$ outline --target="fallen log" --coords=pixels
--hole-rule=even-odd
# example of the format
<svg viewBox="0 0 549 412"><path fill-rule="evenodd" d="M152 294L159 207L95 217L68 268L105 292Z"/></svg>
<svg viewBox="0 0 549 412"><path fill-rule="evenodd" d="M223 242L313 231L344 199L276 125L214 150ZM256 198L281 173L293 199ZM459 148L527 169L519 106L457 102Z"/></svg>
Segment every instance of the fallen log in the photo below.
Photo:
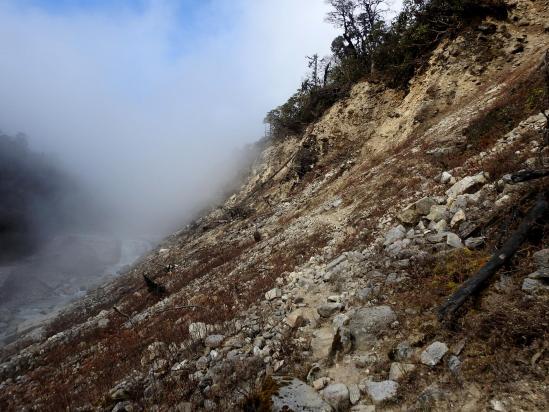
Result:
<svg viewBox="0 0 549 412"><path fill-rule="evenodd" d="M154 281L149 277L143 273L143 277L146 285L149 292L153 294L160 295L164 294L167 292L166 288L162 285Z"/></svg>
<svg viewBox="0 0 549 412"><path fill-rule="evenodd" d="M549 176L549 169L541 169L537 170L524 170L511 174L510 177L511 182L516 183L528 181L537 179Z"/></svg>
<svg viewBox="0 0 549 412"><path fill-rule="evenodd" d="M543 217L548 210L548 202L547 197L548 193L540 193L535 204L530 210L522 222L505 243L479 271L472 277L465 281L459 289L453 294L439 307L438 314L439 320L451 319L459 308L464 304L469 297L478 293L486 286L487 282L504 264L510 260L525 240L529 232L539 219Z"/></svg>

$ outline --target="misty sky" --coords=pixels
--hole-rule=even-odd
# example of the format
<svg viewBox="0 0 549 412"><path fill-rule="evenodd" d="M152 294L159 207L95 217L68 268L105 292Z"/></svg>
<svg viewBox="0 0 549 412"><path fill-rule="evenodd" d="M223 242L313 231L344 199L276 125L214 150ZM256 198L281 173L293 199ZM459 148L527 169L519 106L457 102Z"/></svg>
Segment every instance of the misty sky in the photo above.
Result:
<svg viewBox="0 0 549 412"><path fill-rule="evenodd" d="M29 135L32 147L52 153L70 170L103 190L96 193L137 219L177 215L180 219L210 197L224 177L230 176L237 148L262 136L264 128L262 121L266 112L284 101L297 87L305 72L305 55L328 54L331 41L337 33L323 20L328 8L323 0L119 0L0 0L0 130L7 133L24 132Z"/></svg>

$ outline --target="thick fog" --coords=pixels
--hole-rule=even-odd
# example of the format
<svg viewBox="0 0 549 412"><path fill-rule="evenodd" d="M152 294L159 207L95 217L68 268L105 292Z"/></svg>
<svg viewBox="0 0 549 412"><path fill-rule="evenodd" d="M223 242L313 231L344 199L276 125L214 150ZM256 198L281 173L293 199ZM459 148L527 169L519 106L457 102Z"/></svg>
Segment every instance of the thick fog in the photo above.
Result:
<svg viewBox="0 0 549 412"><path fill-rule="evenodd" d="M263 133L262 119L267 111L284 100L298 85L305 66L305 56L316 52L327 53L335 32L323 21L327 6L323 0L300 0L264 1L248 0L124 2L91 2L95 6L78 6L83 2L15 1L0 2L0 130L11 135L21 131L27 134L32 149L51 153L68 172L91 187L96 200L109 206L123 230L164 231L168 225L176 225L210 202L229 185L243 161L244 145L261 137Z"/></svg>

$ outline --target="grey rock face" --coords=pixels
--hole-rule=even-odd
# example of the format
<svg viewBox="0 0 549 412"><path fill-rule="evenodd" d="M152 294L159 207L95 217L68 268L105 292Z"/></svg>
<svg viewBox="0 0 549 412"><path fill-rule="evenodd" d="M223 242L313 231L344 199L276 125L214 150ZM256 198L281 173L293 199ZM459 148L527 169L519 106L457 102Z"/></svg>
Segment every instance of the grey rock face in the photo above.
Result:
<svg viewBox="0 0 549 412"><path fill-rule="evenodd" d="M425 217L429 220L432 221L437 222L441 220L445 220L449 218L450 214L446 206L442 205L433 205L430 210L429 214Z"/></svg>
<svg viewBox="0 0 549 412"><path fill-rule="evenodd" d="M335 411L343 411L349 408L350 399L349 395L349 391L346 385L341 383L337 383L327 386L323 391L323 396L326 401L333 407Z"/></svg>
<svg viewBox="0 0 549 412"><path fill-rule="evenodd" d="M459 236L453 233L449 232L448 234L447 232L447 241L446 243L450 246L454 248L463 248L463 244Z"/></svg>
<svg viewBox="0 0 549 412"><path fill-rule="evenodd" d="M189 333L192 339L197 340L203 339L206 337L207 333L207 327L205 323L201 322L197 322L195 323L191 323L189 326Z"/></svg>
<svg viewBox="0 0 549 412"><path fill-rule="evenodd" d="M398 226L390 230L386 233L385 238L384 245L387 246L397 241L398 240L404 239L406 235L406 229L401 225Z"/></svg>
<svg viewBox="0 0 549 412"><path fill-rule="evenodd" d="M486 178L484 173L480 173L473 176L468 176L454 184L451 188L446 191L446 194L450 197L456 197L461 194L470 193L481 186L483 184L487 182Z"/></svg>
<svg viewBox="0 0 549 412"><path fill-rule="evenodd" d="M351 334L355 341L356 349L367 349L370 344L375 341L377 334L387 329L391 323L397 320L396 314L394 312L389 306L374 306L376 307L362 308L355 311L351 316L349 322L349 329Z"/></svg>
<svg viewBox="0 0 549 412"><path fill-rule="evenodd" d="M448 351L448 348L446 344L437 341L428 346L421 354L420 358L422 363L429 366L436 366Z"/></svg>
<svg viewBox="0 0 549 412"><path fill-rule="evenodd" d="M470 249L476 249L480 247L484 244L485 240L485 238L483 237L477 237L475 238L469 238L465 240L465 246Z"/></svg>
<svg viewBox="0 0 549 412"><path fill-rule="evenodd" d="M327 318L336 313L342 310L343 306L341 303L325 303L320 306L317 310L319 315L324 318Z"/></svg>
<svg viewBox="0 0 549 412"><path fill-rule="evenodd" d="M294 378L278 377L273 378L280 386L279 390L272 397L272 411L279 412L290 410L297 412L310 412L314 411L323 412L332 412L332 407L328 403L324 401L314 389L298 379Z"/></svg>
<svg viewBox="0 0 549 412"><path fill-rule="evenodd" d="M365 391L375 404L377 404L394 399L396 397L398 389L398 383L391 380L388 380L379 382L367 381L361 383L361 388Z"/></svg>
<svg viewBox="0 0 549 412"><path fill-rule="evenodd" d="M225 337L224 335L211 335L206 337L205 341L205 345L211 348L216 348L220 347Z"/></svg>
<svg viewBox="0 0 549 412"><path fill-rule="evenodd" d="M544 249L537 252L533 254L535 264L537 265L538 271L541 277L545 278L549 278L549 249Z"/></svg>

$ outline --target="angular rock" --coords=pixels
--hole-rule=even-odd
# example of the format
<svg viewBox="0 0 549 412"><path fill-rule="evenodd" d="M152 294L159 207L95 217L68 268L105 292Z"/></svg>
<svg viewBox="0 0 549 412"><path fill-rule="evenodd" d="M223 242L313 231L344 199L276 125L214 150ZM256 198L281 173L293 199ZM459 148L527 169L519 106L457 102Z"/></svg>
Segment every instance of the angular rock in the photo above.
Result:
<svg viewBox="0 0 549 412"><path fill-rule="evenodd" d="M455 374L458 374L460 370L461 365L461 361L460 360L457 356L453 355L448 359L448 366L451 372Z"/></svg>
<svg viewBox="0 0 549 412"><path fill-rule="evenodd" d="M370 381L363 381L361 384L361 389L368 394L368 395L374 403L374 404L378 404L383 402L390 401L396 398L398 389L398 383L394 381L390 380L378 382Z"/></svg>
<svg viewBox="0 0 549 412"><path fill-rule="evenodd" d="M199 340L204 339L207 335L207 327L205 323L201 322L197 322L195 323L191 323L188 328L189 332L190 335L193 340Z"/></svg>
<svg viewBox="0 0 549 412"><path fill-rule="evenodd" d="M416 202L415 204L415 208L418 214L421 215L426 215L430 213L431 207L437 204L437 203L433 198L429 197L424 197Z"/></svg>
<svg viewBox="0 0 549 412"><path fill-rule="evenodd" d="M328 403L324 401L314 389L298 379L289 377L275 377L273 378L279 387L275 394L271 396L272 403L271 407L273 412L279 412L291 410L297 412L306 412L310 411L327 412L332 412L332 407Z"/></svg>
<svg viewBox="0 0 549 412"><path fill-rule="evenodd" d="M350 402L349 391L346 385L341 383L336 383L328 386L324 389L322 393L325 400L327 402L333 407L335 411L344 411L348 409Z"/></svg>
<svg viewBox="0 0 549 412"><path fill-rule="evenodd" d="M464 209L459 209L454 215L452 219L451 218L450 226L453 227L459 223L463 222L466 218L465 213L463 210Z"/></svg>
<svg viewBox="0 0 549 412"><path fill-rule="evenodd" d="M265 293L265 299L271 301L275 299L280 298L282 295L282 291L278 288L274 288Z"/></svg>
<svg viewBox="0 0 549 412"><path fill-rule="evenodd" d="M326 327L314 331L313 336L311 340L311 344L312 355L314 360L318 360L328 358L331 352L334 339L336 333L335 333L331 327Z"/></svg>
<svg viewBox="0 0 549 412"><path fill-rule="evenodd" d="M465 240L465 246L470 249L476 249L481 247L485 242L485 238L483 237L477 237L473 238L469 238Z"/></svg>
<svg viewBox="0 0 549 412"><path fill-rule="evenodd" d="M414 204L408 206L400 212L397 216L398 219L403 223L407 224L414 225L418 223L420 218L420 214L418 213Z"/></svg>
<svg viewBox="0 0 549 412"><path fill-rule="evenodd" d="M446 193L450 198L454 198L461 194L474 192L482 185L487 182L485 173L482 172L478 174L473 176L468 176L455 183L451 188L446 191Z"/></svg>
<svg viewBox="0 0 549 412"><path fill-rule="evenodd" d="M317 311L320 316L324 318L327 318L338 312L342 310L344 306L340 303L325 303L318 307Z"/></svg>
<svg viewBox="0 0 549 412"><path fill-rule="evenodd" d="M433 205L430 210L429 214L426 217L428 220L436 222L447 219L449 216L449 212L446 206L442 205Z"/></svg>
<svg viewBox="0 0 549 412"><path fill-rule="evenodd" d="M436 341L427 347L421 354L420 359L422 363L429 366L436 366L448 351L448 348L446 344L441 342Z"/></svg>
<svg viewBox="0 0 549 412"><path fill-rule="evenodd" d="M442 184L446 184L449 183L452 178L452 176L449 172L445 171L444 171L441 176L440 181Z"/></svg>
<svg viewBox="0 0 549 412"><path fill-rule="evenodd" d="M434 225L434 229L438 232L436 233L441 233L446 232L448 228L448 224L446 220L443 219L439 221Z"/></svg>
<svg viewBox="0 0 549 412"><path fill-rule="evenodd" d="M397 320L396 314L394 312L389 306L374 306L376 307L361 308L356 310L351 316L349 322L349 329L355 343L355 347L360 350L367 349L376 339L376 335L385 330L388 329L391 323Z"/></svg>
<svg viewBox="0 0 549 412"><path fill-rule="evenodd" d="M463 248L464 246L459 236L453 233L449 232L448 234L447 232L447 241L446 243L450 246L454 248Z"/></svg>
<svg viewBox="0 0 549 412"><path fill-rule="evenodd" d="M549 285L546 285L542 280L534 279L529 277L523 280L522 289L525 292L530 293L534 293L546 290L549 290Z"/></svg>
<svg viewBox="0 0 549 412"><path fill-rule="evenodd" d="M348 386L349 394L349 398L351 405L354 405L358 403L360 399L361 395L359 387L357 384L351 384L349 385Z"/></svg>
<svg viewBox="0 0 549 412"><path fill-rule="evenodd" d="M539 277L543 277L545 278L549 277L549 249L543 249L533 254L534 261L536 265L541 276Z"/></svg>
<svg viewBox="0 0 549 412"><path fill-rule="evenodd" d="M384 246L387 246L397 241L398 240L404 239L406 235L406 229L401 225L398 226L388 231L385 236Z"/></svg>
<svg viewBox="0 0 549 412"><path fill-rule="evenodd" d="M225 337L224 335L210 335L206 337L205 341L205 345L208 347L212 348L212 349L220 347Z"/></svg>

